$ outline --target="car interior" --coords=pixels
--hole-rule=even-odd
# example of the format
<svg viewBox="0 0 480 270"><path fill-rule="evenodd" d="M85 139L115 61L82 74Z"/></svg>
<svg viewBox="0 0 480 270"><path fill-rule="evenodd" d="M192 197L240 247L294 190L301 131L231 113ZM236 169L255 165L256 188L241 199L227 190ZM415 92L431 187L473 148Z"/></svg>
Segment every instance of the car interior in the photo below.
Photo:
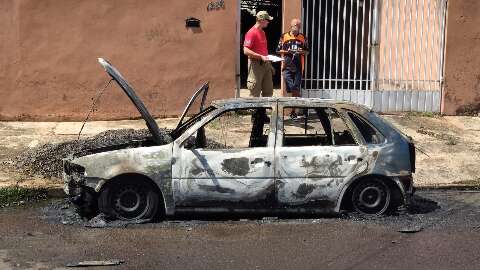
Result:
<svg viewBox="0 0 480 270"><path fill-rule="evenodd" d="M346 145L357 145L348 127L335 109L324 107L316 107L312 108L306 107L285 107L283 113L284 120L283 123L283 146L323 146ZM294 118L290 117L292 110L294 110L299 116Z"/></svg>

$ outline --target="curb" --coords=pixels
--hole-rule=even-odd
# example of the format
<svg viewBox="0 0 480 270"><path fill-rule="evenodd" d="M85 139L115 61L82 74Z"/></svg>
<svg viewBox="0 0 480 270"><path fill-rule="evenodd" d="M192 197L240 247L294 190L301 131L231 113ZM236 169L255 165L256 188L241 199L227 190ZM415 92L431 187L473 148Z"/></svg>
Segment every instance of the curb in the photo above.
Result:
<svg viewBox="0 0 480 270"><path fill-rule="evenodd" d="M416 186L414 187L418 190L457 190L476 191L480 191L480 187L477 183L477 185L468 185L460 184L462 185L450 184L446 184L444 185L434 185Z"/></svg>
<svg viewBox="0 0 480 270"><path fill-rule="evenodd" d="M65 192L64 192L63 188L48 188L47 191L47 196L50 198L65 198L66 196Z"/></svg>

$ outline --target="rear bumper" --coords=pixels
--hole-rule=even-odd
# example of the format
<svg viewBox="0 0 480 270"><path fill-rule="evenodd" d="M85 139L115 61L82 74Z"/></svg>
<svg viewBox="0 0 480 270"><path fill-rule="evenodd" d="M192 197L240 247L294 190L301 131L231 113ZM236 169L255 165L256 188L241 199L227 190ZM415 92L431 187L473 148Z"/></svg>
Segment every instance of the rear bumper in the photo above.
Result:
<svg viewBox="0 0 480 270"><path fill-rule="evenodd" d="M407 176L396 177L396 181L401 191L403 197L404 205L408 207L411 203L414 194L416 190L413 183L413 175L409 175Z"/></svg>

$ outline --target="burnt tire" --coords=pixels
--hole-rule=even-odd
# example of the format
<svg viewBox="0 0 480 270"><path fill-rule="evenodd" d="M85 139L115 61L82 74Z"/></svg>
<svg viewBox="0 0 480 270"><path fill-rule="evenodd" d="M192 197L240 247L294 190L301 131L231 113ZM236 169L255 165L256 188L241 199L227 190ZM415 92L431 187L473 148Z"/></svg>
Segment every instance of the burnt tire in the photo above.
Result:
<svg viewBox="0 0 480 270"><path fill-rule="evenodd" d="M390 206L392 201L391 190L389 186L383 181L379 179L373 178L371 179L366 179L362 181L353 189L352 196L352 205L354 210L359 213L363 215L381 215L386 213Z"/></svg>
<svg viewBox="0 0 480 270"><path fill-rule="evenodd" d="M105 187L101 193L98 202L99 206L99 210L107 215L111 218L130 221L147 220L153 220L157 214L159 206L159 195L151 184L143 180L133 178L133 179L118 181L112 183Z"/></svg>

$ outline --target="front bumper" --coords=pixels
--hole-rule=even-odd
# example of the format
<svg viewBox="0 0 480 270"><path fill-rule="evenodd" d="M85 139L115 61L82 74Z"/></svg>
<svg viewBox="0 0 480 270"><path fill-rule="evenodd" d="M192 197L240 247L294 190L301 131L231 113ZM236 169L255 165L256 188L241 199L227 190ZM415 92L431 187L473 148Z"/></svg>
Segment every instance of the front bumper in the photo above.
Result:
<svg viewBox="0 0 480 270"><path fill-rule="evenodd" d="M65 194L69 197L70 201L76 206L82 216L89 216L94 215L97 211L97 195L93 188L90 188L87 184L86 178L83 167L73 164L68 161L64 160L64 171L62 176L64 183L64 190Z"/></svg>

